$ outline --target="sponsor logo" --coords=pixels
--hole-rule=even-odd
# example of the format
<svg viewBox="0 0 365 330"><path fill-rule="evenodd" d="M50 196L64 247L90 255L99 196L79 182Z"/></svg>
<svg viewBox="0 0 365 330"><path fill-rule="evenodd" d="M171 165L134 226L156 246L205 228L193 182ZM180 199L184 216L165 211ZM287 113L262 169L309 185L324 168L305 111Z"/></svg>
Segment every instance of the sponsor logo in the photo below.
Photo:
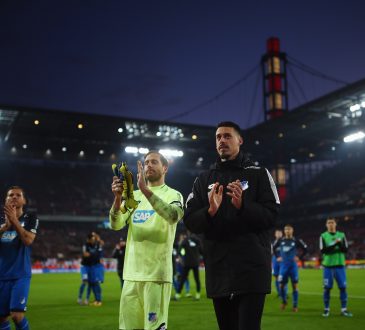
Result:
<svg viewBox="0 0 365 330"><path fill-rule="evenodd" d="M152 312L148 313L148 321L151 322L155 322L157 319L157 314L155 312Z"/></svg>
<svg viewBox="0 0 365 330"><path fill-rule="evenodd" d="M5 231L1 238L1 241L4 242L12 242L17 236L17 235L16 231L7 231L6 233Z"/></svg>
<svg viewBox="0 0 365 330"><path fill-rule="evenodd" d="M154 210L138 210L134 213L133 218L133 223L143 223L147 221L155 212Z"/></svg>

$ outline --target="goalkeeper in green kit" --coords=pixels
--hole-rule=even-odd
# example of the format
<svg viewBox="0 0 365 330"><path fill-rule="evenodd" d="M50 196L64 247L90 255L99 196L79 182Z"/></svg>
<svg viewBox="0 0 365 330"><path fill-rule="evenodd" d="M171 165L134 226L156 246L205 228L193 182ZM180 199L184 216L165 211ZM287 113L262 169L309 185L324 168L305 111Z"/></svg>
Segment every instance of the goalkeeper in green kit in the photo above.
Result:
<svg viewBox="0 0 365 330"><path fill-rule="evenodd" d="M177 223L183 216L183 199L181 193L165 185L165 178L168 168L168 162L163 155L155 151L151 151L145 155L144 165L138 160L138 190L133 193L133 186L131 174L121 177L113 176L112 191L114 195L114 200L109 216L111 229L118 230L129 224L123 275L124 283L120 303L119 329L128 330L134 329L157 330L167 329L168 311L172 285L172 251Z"/></svg>
<svg viewBox="0 0 365 330"><path fill-rule="evenodd" d="M347 310L347 301L345 259L345 254L348 249L348 244L344 233L336 230L337 224L335 218L328 218L326 222L327 231L321 234L320 239L320 250L323 255L323 259L322 263L323 267L324 291L323 297L324 301L324 308L323 317L328 317L330 314L330 291L333 286L334 278L336 281L340 291L341 311L341 316L350 317L353 315Z"/></svg>

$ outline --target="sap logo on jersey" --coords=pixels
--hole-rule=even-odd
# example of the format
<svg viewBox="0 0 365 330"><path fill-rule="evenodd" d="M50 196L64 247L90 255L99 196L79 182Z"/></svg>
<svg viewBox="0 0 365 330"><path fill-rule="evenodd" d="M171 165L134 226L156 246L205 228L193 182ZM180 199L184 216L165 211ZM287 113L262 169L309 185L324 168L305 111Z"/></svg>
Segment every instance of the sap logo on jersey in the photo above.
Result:
<svg viewBox="0 0 365 330"><path fill-rule="evenodd" d="M134 214L133 219L133 223L143 223L147 221L155 212L154 210L137 210Z"/></svg>
<svg viewBox="0 0 365 330"><path fill-rule="evenodd" d="M6 232L2 235L1 240L3 242L10 242L14 240L17 236L17 232L15 231L8 231Z"/></svg>

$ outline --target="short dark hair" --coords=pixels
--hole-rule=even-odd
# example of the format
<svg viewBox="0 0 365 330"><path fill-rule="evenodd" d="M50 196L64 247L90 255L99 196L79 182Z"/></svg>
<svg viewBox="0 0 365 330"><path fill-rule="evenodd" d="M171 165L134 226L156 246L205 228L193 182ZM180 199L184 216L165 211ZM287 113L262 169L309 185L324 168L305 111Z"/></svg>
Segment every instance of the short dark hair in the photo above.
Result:
<svg viewBox="0 0 365 330"><path fill-rule="evenodd" d="M25 193L24 188L23 188L19 186L15 185L16 186L10 186L6 191L5 198L6 198L9 191L12 190L16 190L14 189L21 190L24 198L25 198Z"/></svg>
<svg viewBox="0 0 365 330"><path fill-rule="evenodd" d="M335 221L336 225L338 223L338 219L334 217L329 217L326 219L326 223L329 221Z"/></svg>
<svg viewBox="0 0 365 330"><path fill-rule="evenodd" d="M149 151L146 155L145 153L144 160L146 159L148 155L153 154L158 154L160 158L160 160L163 166L169 167L168 166L169 164L167 159L159 152L156 150L153 150Z"/></svg>
<svg viewBox="0 0 365 330"><path fill-rule="evenodd" d="M283 227L286 228L284 227L289 227L293 229L294 229L293 225L289 224L287 224Z"/></svg>
<svg viewBox="0 0 365 330"><path fill-rule="evenodd" d="M218 129L220 127L232 127L236 132L239 136L242 136L241 130L238 124L235 123L230 121L223 121L225 122L220 122L217 126L216 128Z"/></svg>

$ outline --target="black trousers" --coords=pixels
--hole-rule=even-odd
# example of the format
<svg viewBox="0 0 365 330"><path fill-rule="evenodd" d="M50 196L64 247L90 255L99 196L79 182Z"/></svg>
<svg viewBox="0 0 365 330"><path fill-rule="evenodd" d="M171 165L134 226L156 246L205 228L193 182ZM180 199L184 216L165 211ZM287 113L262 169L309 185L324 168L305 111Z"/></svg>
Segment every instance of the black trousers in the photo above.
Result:
<svg viewBox="0 0 365 330"><path fill-rule="evenodd" d="M188 277L190 269L193 271L194 278L196 283L196 291L200 293L201 287L199 273L199 266L193 267L185 267L184 265L182 272L181 278L178 287L178 293L181 293L183 286L185 282Z"/></svg>
<svg viewBox="0 0 365 330"><path fill-rule="evenodd" d="M255 294L241 294L233 297L213 298L213 303L219 327L220 330L260 330L261 326L261 319L263 311L266 294Z"/></svg>

